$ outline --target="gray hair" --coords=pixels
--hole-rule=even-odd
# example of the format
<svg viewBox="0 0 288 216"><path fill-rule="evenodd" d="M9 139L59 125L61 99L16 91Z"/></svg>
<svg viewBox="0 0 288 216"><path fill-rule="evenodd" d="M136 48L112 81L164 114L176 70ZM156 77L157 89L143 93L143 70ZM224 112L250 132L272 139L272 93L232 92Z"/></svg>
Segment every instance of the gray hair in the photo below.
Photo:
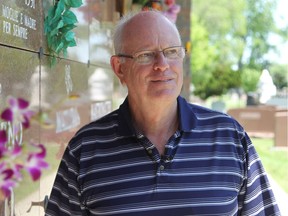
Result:
<svg viewBox="0 0 288 216"><path fill-rule="evenodd" d="M116 25L114 29L113 37L113 41L115 54L117 54L123 52L122 47L123 37L123 31L128 22L135 16L141 12L142 11L131 11L129 12L123 16L121 18ZM157 13L166 18L177 33L179 39L181 42L181 37L179 31L176 26L175 23L172 22L160 12L161 11L151 9L150 11Z"/></svg>

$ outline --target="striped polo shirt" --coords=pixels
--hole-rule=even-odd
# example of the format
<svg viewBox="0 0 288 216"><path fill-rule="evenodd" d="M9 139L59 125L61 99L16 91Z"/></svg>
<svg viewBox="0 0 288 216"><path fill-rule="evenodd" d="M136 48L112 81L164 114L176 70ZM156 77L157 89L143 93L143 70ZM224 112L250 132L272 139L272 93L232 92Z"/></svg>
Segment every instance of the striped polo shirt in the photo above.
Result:
<svg viewBox="0 0 288 216"><path fill-rule="evenodd" d="M238 215L280 215L276 202L260 160L249 138L241 126L232 118L228 115L195 105L187 103L180 95L177 100L178 104L179 128L166 144L164 155L160 156L154 145L142 134L133 128L129 111L129 104L127 98L119 108L106 116L83 127L77 132L68 145L61 161L46 211L47 216L83 215L116 216L164 216L213 215L229 216Z"/></svg>

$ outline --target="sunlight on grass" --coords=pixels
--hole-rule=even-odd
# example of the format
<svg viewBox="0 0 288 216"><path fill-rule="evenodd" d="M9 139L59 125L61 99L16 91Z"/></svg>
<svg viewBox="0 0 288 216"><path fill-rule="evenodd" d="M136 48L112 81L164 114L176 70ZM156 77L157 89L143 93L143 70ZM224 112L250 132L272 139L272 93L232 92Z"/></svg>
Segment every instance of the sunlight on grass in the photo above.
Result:
<svg viewBox="0 0 288 216"><path fill-rule="evenodd" d="M274 147L274 143L273 139L268 139L252 138L252 141L262 162L264 167L266 171L278 184L287 194L288 192L288 183L287 185L288 179L288 151L283 149L278 149Z"/></svg>

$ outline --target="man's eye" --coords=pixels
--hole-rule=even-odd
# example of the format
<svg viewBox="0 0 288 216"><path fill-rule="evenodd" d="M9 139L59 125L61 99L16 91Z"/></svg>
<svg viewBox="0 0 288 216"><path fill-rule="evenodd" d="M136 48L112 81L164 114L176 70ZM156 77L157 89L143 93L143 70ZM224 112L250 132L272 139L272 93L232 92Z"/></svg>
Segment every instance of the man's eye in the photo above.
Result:
<svg viewBox="0 0 288 216"><path fill-rule="evenodd" d="M154 53L152 52L144 52L146 53L142 53L137 56L138 61L143 61L141 62L145 61L149 61L154 58Z"/></svg>
<svg viewBox="0 0 288 216"><path fill-rule="evenodd" d="M146 53L142 53L137 56L137 58L141 58L139 59L146 58L150 58L154 56L154 53L152 52L144 52Z"/></svg>
<svg viewBox="0 0 288 216"><path fill-rule="evenodd" d="M172 56L177 56L178 54L178 50L176 49L168 49L170 50L165 50L165 55Z"/></svg>

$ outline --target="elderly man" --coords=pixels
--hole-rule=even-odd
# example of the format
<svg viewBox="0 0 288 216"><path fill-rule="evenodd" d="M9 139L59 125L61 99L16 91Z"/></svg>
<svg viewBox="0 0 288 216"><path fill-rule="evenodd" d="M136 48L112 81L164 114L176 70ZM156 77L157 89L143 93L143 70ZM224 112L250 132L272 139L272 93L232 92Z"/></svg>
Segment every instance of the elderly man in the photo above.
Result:
<svg viewBox="0 0 288 216"><path fill-rule="evenodd" d="M216 215L280 215L279 211L262 165L249 138L241 126L232 118L224 114L191 104L180 96L183 80L183 60L185 53L177 27L160 13L155 11L144 11L122 18L116 27L114 41L116 54L111 57L111 66L122 84L127 86L128 92L127 98L118 109L100 119L85 126L77 132L68 145L61 162L47 208L46 215L80 215L153 216Z"/></svg>

